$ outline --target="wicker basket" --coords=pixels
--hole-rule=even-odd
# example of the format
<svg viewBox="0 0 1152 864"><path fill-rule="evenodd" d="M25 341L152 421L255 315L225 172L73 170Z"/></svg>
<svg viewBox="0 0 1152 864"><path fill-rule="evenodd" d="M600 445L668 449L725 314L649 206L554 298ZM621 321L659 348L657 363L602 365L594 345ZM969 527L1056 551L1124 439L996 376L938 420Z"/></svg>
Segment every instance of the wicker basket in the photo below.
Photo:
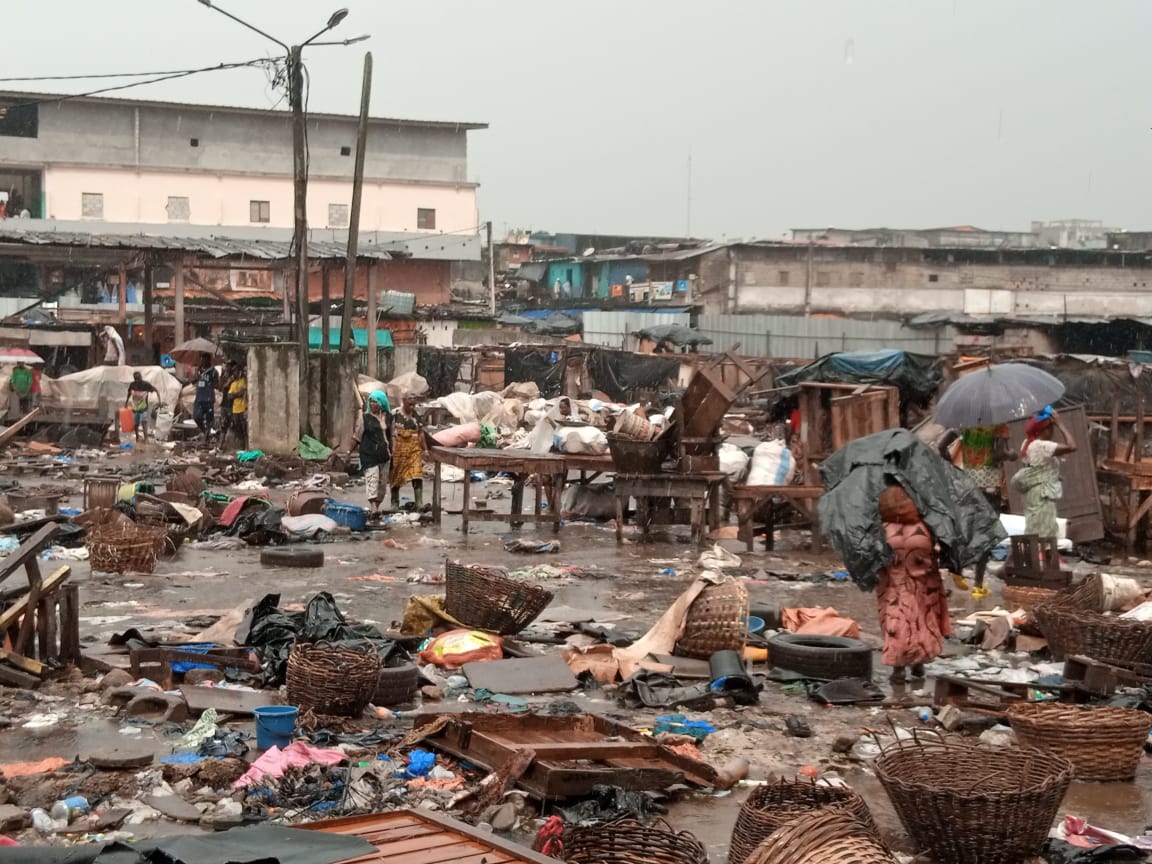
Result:
<svg viewBox="0 0 1152 864"><path fill-rule="evenodd" d="M415 664L409 663L394 667L382 667L379 671L375 693L371 701L374 705L387 707L402 704L409 701L417 688L419 680L419 670Z"/></svg>
<svg viewBox="0 0 1152 864"><path fill-rule="evenodd" d="M502 569L476 566L465 566L453 561L445 560L445 611L452 617L471 628L489 631L502 635L513 635L527 627L551 602L553 594L542 587L511 579Z"/></svg>
<svg viewBox="0 0 1152 864"><path fill-rule="evenodd" d="M897 860L887 849L872 830L844 812L833 810L818 810L795 818L786 823L755 849L746 860L748 864L894 864Z"/></svg>
<svg viewBox="0 0 1152 864"><path fill-rule="evenodd" d="M1079 780L1100 781L1132 780L1140 763L1152 718L1143 711L1115 707L1077 706L1049 703L1030 703L1011 706L1007 714L1021 746L1031 747L1061 756L1072 764L1075 778Z"/></svg>
<svg viewBox="0 0 1152 864"><path fill-rule="evenodd" d="M152 573L157 559L164 549L166 538L165 529L122 523L97 528L90 533L86 540L90 564L93 571L116 573Z"/></svg>
<svg viewBox="0 0 1152 864"><path fill-rule="evenodd" d="M719 583L707 585L687 610L683 632L674 651L675 655L707 660L713 653L723 650L742 651L747 637L747 619L749 612L749 595L743 582L729 579Z"/></svg>
<svg viewBox="0 0 1152 864"><path fill-rule="evenodd" d="M1041 850L1072 777L1072 765L1060 756L1036 750L1013 748L990 751L972 743L957 741L904 739L886 747L875 761L875 769L902 823L918 848L949 864L1017 864Z"/></svg>
<svg viewBox="0 0 1152 864"><path fill-rule="evenodd" d="M1036 605L1054 598L1058 593L1057 589L1005 585L1002 592L1005 607L1009 610L1021 609L1028 614L1032 613Z"/></svg>
<svg viewBox="0 0 1152 864"><path fill-rule="evenodd" d="M563 837L563 859L571 864L709 864L705 847L689 832L676 832L661 819L646 826L632 819L621 819L612 822L566 828Z"/></svg>
<svg viewBox="0 0 1152 864"><path fill-rule="evenodd" d="M288 657L286 677L288 703L318 714L342 716L358 716L372 699L377 689L380 667L380 657L373 651L355 651L333 647L321 643L307 644L296 643Z"/></svg>
<svg viewBox="0 0 1152 864"><path fill-rule="evenodd" d="M756 788L742 805L730 839L728 859L729 864L743 864L758 846L774 833L801 815L828 812L846 814L875 835L876 830L871 813L863 799L852 788L821 785L809 780L788 780L783 778L777 783Z"/></svg>
<svg viewBox="0 0 1152 864"><path fill-rule="evenodd" d="M1127 662L1146 662L1152 654L1152 622L1139 621L1104 614L1103 586L1098 576L1092 576L1079 585L1061 591L1051 599L1037 605L1032 611L1037 625L1048 641L1053 657L1058 660L1071 656L1081 655L1100 660Z"/></svg>

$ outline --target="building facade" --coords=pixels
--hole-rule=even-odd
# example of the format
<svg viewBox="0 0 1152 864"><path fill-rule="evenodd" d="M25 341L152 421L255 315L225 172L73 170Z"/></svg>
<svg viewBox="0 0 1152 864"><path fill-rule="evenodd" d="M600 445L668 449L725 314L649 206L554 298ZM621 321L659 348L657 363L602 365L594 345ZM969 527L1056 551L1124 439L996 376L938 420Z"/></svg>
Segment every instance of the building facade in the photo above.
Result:
<svg viewBox="0 0 1152 864"><path fill-rule="evenodd" d="M62 98L51 94L0 93L0 190L9 194L9 216L26 209L32 218L130 223L283 228L293 225L293 158L290 114L280 111L103 98ZM467 178L467 134L486 124L372 118L369 122L360 226L363 231L442 233L475 232L478 221L475 183ZM355 116L314 113L308 115L309 192L307 221L312 228L342 229L348 227L357 126Z"/></svg>

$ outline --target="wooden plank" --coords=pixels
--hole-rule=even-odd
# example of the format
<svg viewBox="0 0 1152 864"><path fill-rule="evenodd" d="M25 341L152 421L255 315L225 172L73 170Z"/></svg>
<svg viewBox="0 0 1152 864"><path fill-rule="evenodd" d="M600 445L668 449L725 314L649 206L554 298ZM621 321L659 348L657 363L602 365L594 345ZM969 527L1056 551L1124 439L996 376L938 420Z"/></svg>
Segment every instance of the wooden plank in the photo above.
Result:
<svg viewBox="0 0 1152 864"><path fill-rule="evenodd" d="M6 631L25 613L28 603L28 595L25 595L7 609L0 613L0 632ZM41 593L46 595L65 581L70 573L70 567L64 566L50 574L43 582L41 588Z"/></svg>
<svg viewBox="0 0 1152 864"><path fill-rule="evenodd" d="M17 687L24 689L34 689L41 684L41 679L38 677L5 665L0 665L0 684Z"/></svg>
<svg viewBox="0 0 1152 864"><path fill-rule="evenodd" d="M29 589L26 599L26 611L21 622L17 639L15 643L15 649L18 654L27 655L32 645L32 638L37 629L36 618L36 613L40 603L41 596L42 580L36 558L32 556L25 563L29 584Z"/></svg>
<svg viewBox="0 0 1152 864"><path fill-rule="evenodd" d="M650 743L623 741L593 743L581 742L534 743L530 747L536 754L538 759L548 761L577 761L586 760L595 761L625 758L659 758L663 748L654 741Z"/></svg>
<svg viewBox="0 0 1152 864"><path fill-rule="evenodd" d="M578 681L565 661L557 654L520 659L511 659L466 663L461 669L473 688L512 695L523 694L566 692L576 688Z"/></svg>
<svg viewBox="0 0 1152 864"><path fill-rule="evenodd" d="M466 840L458 840L457 842L432 848L393 855L390 848L383 851L382 862L389 864L454 864L463 857L486 856L492 854L490 850L474 841Z"/></svg>
<svg viewBox="0 0 1152 864"><path fill-rule="evenodd" d="M67 584L58 592L59 628L59 637L60 653L58 659L65 663L79 665L82 658L80 647L79 624L79 586L75 584Z"/></svg>
<svg viewBox="0 0 1152 864"><path fill-rule="evenodd" d="M187 685L181 685L178 689L188 705L190 712L199 713L211 708L222 713L252 715L255 708L283 704L278 692L264 691L253 692Z"/></svg>
<svg viewBox="0 0 1152 864"><path fill-rule="evenodd" d="M14 666L23 671L37 676L42 678L43 672L43 664L39 661L16 652L5 649L0 649L0 659Z"/></svg>
<svg viewBox="0 0 1152 864"><path fill-rule="evenodd" d="M30 537L22 542L18 549L0 563L0 583L6 581L16 570L25 565L31 560L35 562L36 557L39 553L59 532L59 525L55 520L42 526Z"/></svg>
<svg viewBox="0 0 1152 864"><path fill-rule="evenodd" d="M38 416L42 408L38 406L29 413L22 417L2 432L0 432L0 448L8 444L25 426Z"/></svg>

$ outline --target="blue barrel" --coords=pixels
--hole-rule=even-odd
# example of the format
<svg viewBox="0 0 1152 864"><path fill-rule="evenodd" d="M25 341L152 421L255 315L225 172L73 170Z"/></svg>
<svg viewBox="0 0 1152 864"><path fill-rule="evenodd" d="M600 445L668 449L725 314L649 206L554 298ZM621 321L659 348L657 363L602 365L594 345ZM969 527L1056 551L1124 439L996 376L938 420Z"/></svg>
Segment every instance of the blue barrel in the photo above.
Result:
<svg viewBox="0 0 1152 864"><path fill-rule="evenodd" d="M283 749L291 743L297 720L298 708L293 706L265 706L254 708L257 738L257 745L260 750L265 750L273 746Z"/></svg>

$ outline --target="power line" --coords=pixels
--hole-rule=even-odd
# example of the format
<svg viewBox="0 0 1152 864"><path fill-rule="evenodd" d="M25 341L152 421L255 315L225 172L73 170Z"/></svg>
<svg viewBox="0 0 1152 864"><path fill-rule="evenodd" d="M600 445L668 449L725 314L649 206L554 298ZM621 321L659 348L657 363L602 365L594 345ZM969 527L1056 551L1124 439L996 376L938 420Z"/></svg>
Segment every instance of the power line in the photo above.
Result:
<svg viewBox="0 0 1152 864"><path fill-rule="evenodd" d="M21 77L0 77L0 83L76 80L92 80L118 78L164 76L190 73L202 70L158 70L145 72L102 73L86 74L25 76ZM255 61L245 61L237 64L219 64L224 67L249 65ZM213 69L220 67L209 67Z"/></svg>

